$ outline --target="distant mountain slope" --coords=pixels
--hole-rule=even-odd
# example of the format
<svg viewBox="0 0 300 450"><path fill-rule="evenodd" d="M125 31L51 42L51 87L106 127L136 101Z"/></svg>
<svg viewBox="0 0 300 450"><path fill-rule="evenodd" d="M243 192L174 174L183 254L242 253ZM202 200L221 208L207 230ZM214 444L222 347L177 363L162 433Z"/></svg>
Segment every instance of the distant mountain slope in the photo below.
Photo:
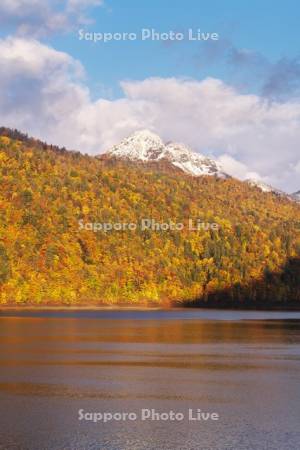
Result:
<svg viewBox="0 0 300 450"><path fill-rule="evenodd" d="M140 303L166 305L197 300L200 304L223 303L235 306L258 305L262 306L300 304L299 279L295 262L300 254L300 205L285 198L262 192L236 180L210 176L192 177L174 168L174 172L156 164L139 164L116 158L100 159L54 147L6 129L0 137L0 300L2 304L35 305ZM102 228L106 224L121 224L125 228L106 231ZM152 220L153 227L142 229L139 225L143 219ZM199 229L189 229L189 220L201 225ZM170 224L168 229L156 229L157 224ZM183 224L183 228L170 228L172 224ZM128 229L128 224L138 225L136 229Z"/></svg>
<svg viewBox="0 0 300 450"><path fill-rule="evenodd" d="M251 186L260 189L262 192L267 193L271 193L276 195L280 197L284 197L292 201L299 202L300 202L300 191L297 192L293 194L288 194L285 192L274 187L259 180L251 179L247 179L245 182Z"/></svg>
<svg viewBox="0 0 300 450"><path fill-rule="evenodd" d="M185 172L193 176L212 175L222 178L229 177L223 171L220 165L212 159L195 152L183 144L175 143L171 142L165 145L159 136L147 130L143 130L135 133L122 141L106 152L106 156L133 161L152 162L158 162L164 160Z"/></svg>
<svg viewBox="0 0 300 450"><path fill-rule="evenodd" d="M292 193L292 197L296 202L300 202L300 191L297 192L296 191L293 195Z"/></svg>
<svg viewBox="0 0 300 450"><path fill-rule="evenodd" d="M259 180L253 179L247 179L245 182L249 184L250 186L255 187L261 190L262 192L273 193L279 196L288 196L288 194L274 187Z"/></svg>

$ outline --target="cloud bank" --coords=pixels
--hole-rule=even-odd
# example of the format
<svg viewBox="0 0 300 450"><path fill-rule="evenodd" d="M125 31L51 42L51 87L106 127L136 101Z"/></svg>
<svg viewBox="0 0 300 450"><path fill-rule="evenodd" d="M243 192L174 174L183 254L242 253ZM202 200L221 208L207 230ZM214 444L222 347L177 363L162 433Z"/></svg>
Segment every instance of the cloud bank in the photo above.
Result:
<svg viewBox="0 0 300 450"><path fill-rule="evenodd" d="M218 158L228 172L242 179L257 175L264 181L287 191L299 190L300 101L271 101L262 96L243 94L220 80L211 78L202 80L167 78L151 78L140 81L125 81L121 83L124 97L114 100L100 99L93 101L84 79L84 69L79 62L66 53L57 51L33 39L25 39L21 37L9 37L0 41L0 53L3 61L0 67L0 124L18 128L44 140L92 154L101 153L130 133L139 129L146 128L158 133L164 140L176 140L188 144L196 151ZM77 1L68 2L76 7Z"/></svg>

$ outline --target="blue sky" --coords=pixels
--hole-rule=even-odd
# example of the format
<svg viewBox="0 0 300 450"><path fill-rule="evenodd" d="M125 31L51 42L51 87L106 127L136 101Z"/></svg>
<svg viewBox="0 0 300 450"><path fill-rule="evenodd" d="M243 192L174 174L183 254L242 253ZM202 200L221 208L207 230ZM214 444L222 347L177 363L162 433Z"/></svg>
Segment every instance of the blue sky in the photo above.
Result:
<svg viewBox="0 0 300 450"><path fill-rule="evenodd" d="M300 14L300 5L298 1L244 0L212 0L208 1L188 0L184 2L180 0L168 1L106 0L105 6L94 9L91 15L95 23L82 27L87 31L112 32L137 32L143 28L153 28L159 31L197 29L219 32L220 40L210 45L211 51L222 46L226 48L231 45L238 49L245 49L260 53L272 63L285 56L292 58L299 54L300 30L299 24ZM189 77L200 79L210 76L217 77L229 82L237 83L235 71L222 57L213 62L201 59L201 52L206 51L207 42L193 42L189 41L169 43L139 40L109 43L78 41L78 27L67 34L52 37L49 42L57 48L66 51L82 62L87 72L89 85L96 96L103 87L107 88L109 94L115 96L121 95L118 86L120 80L129 79L142 79L153 76L168 77ZM247 83L247 74L244 74L244 81L248 88L255 90L256 86L249 75L250 87Z"/></svg>
<svg viewBox="0 0 300 450"><path fill-rule="evenodd" d="M90 154L102 153L131 133L145 128L160 135L164 141L176 141L184 143L199 153L213 157L223 166L223 170L240 179L255 178L290 192L300 190L300 4L298 0L209 0L167 0L0 0L0 124L18 129L46 141ZM144 28L152 28L159 32L182 32L186 35L188 29L199 30L206 33L218 33L219 41L196 42L187 40L172 42L141 40L102 43L79 40L78 31L105 33L139 33Z"/></svg>

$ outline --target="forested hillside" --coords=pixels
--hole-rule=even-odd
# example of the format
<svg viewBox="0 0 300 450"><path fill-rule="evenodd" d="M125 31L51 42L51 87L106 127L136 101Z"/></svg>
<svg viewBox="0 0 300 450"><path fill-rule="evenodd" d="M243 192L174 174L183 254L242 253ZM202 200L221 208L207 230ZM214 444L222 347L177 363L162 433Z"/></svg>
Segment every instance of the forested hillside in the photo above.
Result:
<svg viewBox="0 0 300 450"><path fill-rule="evenodd" d="M0 303L5 304L33 305L142 304L167 305L184 302L244 305L300 304L299 260L300 256L300 205L257 189L233 179L222 180L211 177L193 178L169 167L127 163L123 161L99 159L47 145L16 132L1 128L0 152ZM120 223L139 223L147 217L161 223L171 221L185 224L183 230L132 230L92 231L87 224ZM218 224L218 229L190 230L187 225L189 219Z"/></svg>

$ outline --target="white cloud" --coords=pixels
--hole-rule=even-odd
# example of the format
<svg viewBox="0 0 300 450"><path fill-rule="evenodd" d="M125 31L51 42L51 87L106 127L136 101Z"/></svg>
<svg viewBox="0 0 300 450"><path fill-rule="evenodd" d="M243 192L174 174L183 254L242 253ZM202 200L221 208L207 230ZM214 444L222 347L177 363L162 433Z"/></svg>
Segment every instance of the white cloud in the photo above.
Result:
<svg viewBox="0 0 300 450"><path fill-rule="evenodd" d="M3 63L0 67L0 74L3 80L4 76L8 81L14 76L23 78L28 77L44 79L45 75L49 78L53 78L53 75L57 75L57 71L65 75L71 68L72 77L74 74L77 80L79 76L84 74L84 70L80 63L64 52L59 52L42 44L38 41L33 39L31 40L13 37L8 38L0 41L1 49L1 56Z"/></svg>
<svg viewBox="0 0 300 450"><path fill-rule="evenodd" d="M89 15L89 9L103 4L103 0L1 0L0 7L0 23L3 27L8 26L15 28L19 35L41 36L55 32L65 32L78 25L90 23L91 19Z"/></svg>
<svg viewBox="0 0 300 450"><path fill-rule="evenodd" d="M251 179L261 180L261 176L256 172L251 172L246 165L235 159L231 156L226 154L222 154L218 159L218 161L222 166L225 172L242 180Z"/></svg>
<svg viewBox="0 0 300 450"><path fill-rule="evenodd" d="M128 81L121 83L124 94L123 98L115 100L100 99L92 102L89 90L84 83L84 70L80 63L67 54L53 49L33 40L10 37L0 41L0 51L2 58L0 69L0 124L18 128L50 142L94 154L100 153L133 131L146 127L158 133L165 140L177 140L188 144L198 151L219 158L227 171L240 178L255 176L277 187L291 191L299 190L300 184L298 168L300 136L300 102L268 102L257 95L244 95L217 79L202 80L149 78L143 81Z"/></svg>
<svg viewBox="0 0 300 450"><path fill-rule="evenodd" d="M296 173L299 175L300 175L300 159L296 164L294 168Z"/></svg>

